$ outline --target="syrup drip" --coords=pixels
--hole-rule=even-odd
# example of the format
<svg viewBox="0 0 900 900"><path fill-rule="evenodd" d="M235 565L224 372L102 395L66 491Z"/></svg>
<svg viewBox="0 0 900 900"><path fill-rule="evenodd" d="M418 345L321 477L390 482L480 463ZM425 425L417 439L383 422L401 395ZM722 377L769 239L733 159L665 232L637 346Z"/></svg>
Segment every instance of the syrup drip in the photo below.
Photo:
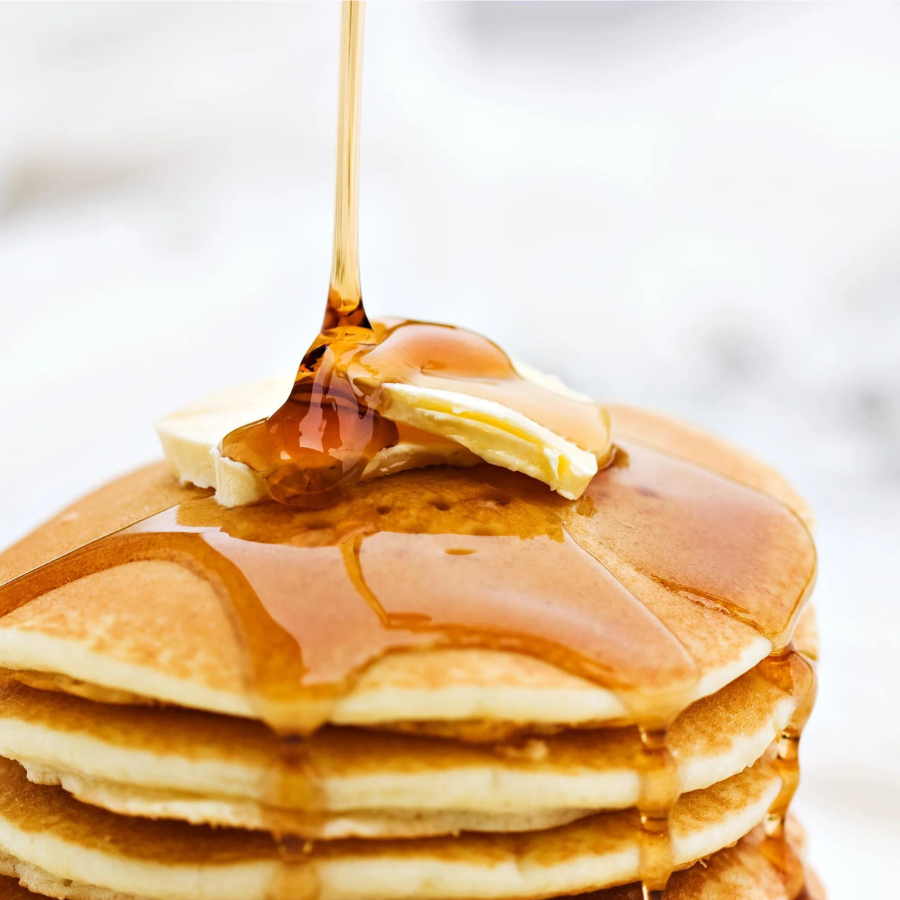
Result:
<svg viewBox="0 0 900 900"><path fill-rule="evenodd" d="M810 660L789 645L783 652L772 654L760 668L763 673L775 686L797 693L801 699L791 721L780 734L776 742L777 752L776 767L782 783L781 790L769 810L763 824L766 837L761 846L762 851L771 864L780 872L792 895L797 895L799 899L811 896L806 892L804 869L794 864L794 856L786 840L786 831L788 811L798 786L800 777L799 758L799 744L802 733L812 711L817 689L815 670Z"/></svg>
<svg viewBox="0 0 900 900"><path fill-rule="evenodd" d="M642 776L641 795L638 806L642 832L640 866L643 900L662 900L667 882L675 867L669 825L671 812L680 794L680 786L675 757L667 745L667 732L666 728L650 729L639 726L642 751Z"/></svg>
<svg viewBox="0 0 900 900"><path fill-rule="evenodd" d="M778 798L768 812L765 824L767 836L773 838L779 838L783 836L788 808L799 784L799 744L801 729L792 724L784 729L777 741L777 768L782 781L782 788Z"/></svg>
<svg viewBox="0 0 900 900"><path fill-rule="evenodd" d="M777 738L777 768L782 781L782 788L768 813L765 824L766 835L772 838L779 838L783 836L788 809L799 784L799 743L802 732L810 716L815 699L817 686L814 666L803 654L796 652L790 644L784 652L772 654L761 667L761 671L772 683L786 691L791 691L802 698L791 721Z"/></svg>
<svg viewBox="0 0 900 900"><path fill-rule="evenodd" d="M778 737L776 767L782 786L763 823L765 837L760 851L780 874L788 896L801 900L812 898L806 889L806 871L786 839L787 815L799 782L799 738L813 708L816 691L815 671L809 660L789 644L784 650L772 654L759 665L760 672L785 694L798 697L798 705L791 721ZM665 728L649 729L638 725L642 750L642 787L638 807L642 831L641 858L640 866L642 900L664 900L666 885L675 868L669 825L671 813L680 795L677 761L668 747Z"/></svg>
<svg viewBox="0 0 900 900"><path fill-rule="evenodd" d="M780 875L787 894L797 900L813 900L807 888L805 868L788 843L786 833L788 812L799 783L799 739L813 707L816 691L815 671L810 661L789 644L785 649L772 654L760 664L759 669L763 675L785 693L799 698L795 713L776 741L777 752L776 767L782 786L763 823L765 837L761 845L761 852ZM669 825L671 813L680 795L677 762L667 745L666 728L651 730L638 725L642 750L642 787L638 807L642 831L640 871L642 900L664 900L666 885L675 868Z"/></svg>
<svg viewBox="0 0 900 900"><path fill-rule="evenodd" d="M275 877L267 890L267 900L314 900L319 894L319 881L315 867L309 863L314 846L312 842L296 836L276 834L279 853L279 866Z"/></svg>

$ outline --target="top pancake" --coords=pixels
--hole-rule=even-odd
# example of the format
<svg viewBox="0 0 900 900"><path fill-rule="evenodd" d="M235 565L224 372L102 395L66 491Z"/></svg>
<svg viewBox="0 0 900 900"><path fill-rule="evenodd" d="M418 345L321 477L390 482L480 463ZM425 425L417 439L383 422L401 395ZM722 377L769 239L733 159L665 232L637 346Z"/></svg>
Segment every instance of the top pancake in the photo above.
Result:
<svg viewBox="0 0 900 900"><path fill-rule="evenodd" d="M613 436L622 449L616 465L598 475L581 501L569 504L523 478L494 470L465 472L436 468L371 481L330 509L302 514L265 504L232 511L217 508L205 492L177 486L159 465L136 472L82 500L0 556L0 580L7 581L128 524L180 502L170 519L187 535L203 531L207 544L243 566L262 565L267 583L263 596L269 631L251 636L207 573L178 557L134 559L76 578L52 567L32 577L35 598L0 620L0 666L44 674L41 683L109 700L141 698L248 717L260 716L259 681L247 674L247 649L256 640L276 667L310 635L330 616L340 653L373 659L326 714L336 724L493 722L547 728L635 720L649 707L675 712L742 675L789 635L814 579L815 555L802 502L772 470L717 440L671 420L612 406ZM519 616L508 640L484 641L482 632L467 631L461 647L458 628L438 625L448 609L468 623L478 616ZM379 523L358 554L362 584L352 584L337 560L359 521ZM298 673L335 665L328 641L307 640ZM392 621L419 608L438 623L412 643ZM586 679L543 626L555 626L593 668ZM584 550L603 565L602 602L591 607L595 574L579 571ZM574 614L559 625L551 587ZM299 548L284 536L299 527L314 538ZM540 581L543 590L531 608L516 601ZM299 700L283 691L273 702L289 707ZM480 547L502 547L498 566ZM571 606L575 588L587 598L582 606ZM141 525L135 532L144 536L156 526Z"/></svg>

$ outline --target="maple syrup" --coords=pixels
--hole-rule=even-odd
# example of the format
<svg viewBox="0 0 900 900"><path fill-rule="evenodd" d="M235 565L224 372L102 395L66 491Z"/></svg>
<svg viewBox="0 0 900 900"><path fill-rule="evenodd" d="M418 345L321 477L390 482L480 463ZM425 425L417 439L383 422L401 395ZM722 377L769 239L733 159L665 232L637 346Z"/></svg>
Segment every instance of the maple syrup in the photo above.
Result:
<svg viewBox="0 0 900 900"><path fill-rule="evenodd" d="M667 743L667 730L663 728L649 729L639 725L642 753L642 772L641 793L637 806L641 824L640 871L643 900L662 900L667 882L675 867L669 827L671 812L680 794L680 786L676 760Z"/></svg>
<svg viewBox="0 0 900 900"><path fill-rule="evenodd" d="M817 691L817 680L814 666L808 658L789 645L783 651L774 653L760 665L760 670L773 684L785 691L789 691L800 698L792 719L778 737L776 743L777 752L776 769L781 779L781 788L767 813L764 823L765 839L761 845L763 854L781 875L792 896L812 898L806 889L805 868L796 865L786 838L787 815L800 780L799 747L801 735L812 711Z"/></svg>

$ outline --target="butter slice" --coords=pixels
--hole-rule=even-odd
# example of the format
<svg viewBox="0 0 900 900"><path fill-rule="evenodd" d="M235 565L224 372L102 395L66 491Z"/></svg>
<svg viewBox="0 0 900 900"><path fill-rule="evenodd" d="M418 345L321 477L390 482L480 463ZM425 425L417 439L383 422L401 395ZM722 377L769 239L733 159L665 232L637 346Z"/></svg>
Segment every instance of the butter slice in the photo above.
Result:
<svg viewBox="0 0 900 900"><path fill-rule="evenodd" d="M386 384L381 387L386 403L381 412L386 418L449 440L467 449L487 463L522 473L545 483L569 500L579 498L598 469L597 457L522 414L499 403L459 393L402 384Z"/></svg>
<svg viewBox="0 0 900 900"><path fill-rule="evenodd" d="M182 482L189 483L202 488L218 488L221 479L236 479L242 483L229 486L228 490L248 491L247 478L217 464L218 452L211 453L228 433L241 426L270 416L284 401L289 394L293 383L292 376L280 376L251 384L223 390L190 404L156 422L155 427L165 456ZM254 502L251 498L242 503ZM255 499L264 495L264 490Z"/></svg>
<svg viewBox="0 0 900 900"><path fill-rule="evenodd" d="M400 441L373 457L362 476L366 479L429 465L471 466L483 461L526 474L545 483L568 499L579 498L598 468L596 456L521 414L498 403L462 394L401 384L385 384L382 391L387 404L382 414L399 424ZM234 389L218 392L156 422L156 429L166 457L181 480L204 488L216 488L216 501L228 507L248 505L266 497L265 481L250 467L220 455L220 441L235 428L270 416L283 402L292 387L292 378L279 377ZM521 375L564 394L575 395L556 380L517 363Z"/></svg>
<svg viewBox="0 0 900 900"><path fill-rule="evenodd" d="M267 496L264 480L250 467L221 455L218 448L223 438L236 428L268 417L279 408L290 392L294 379L288 375L218 392L157 421L155 427L165 456L180 481L204 488L216 488L216 502L229 507L249 505ZM363 474L364 479L395 473L406 469L439 464L468 467L478 464L481 460L462 445L401 426L401 440L394 446L381 451L372 459Z"/></svg>

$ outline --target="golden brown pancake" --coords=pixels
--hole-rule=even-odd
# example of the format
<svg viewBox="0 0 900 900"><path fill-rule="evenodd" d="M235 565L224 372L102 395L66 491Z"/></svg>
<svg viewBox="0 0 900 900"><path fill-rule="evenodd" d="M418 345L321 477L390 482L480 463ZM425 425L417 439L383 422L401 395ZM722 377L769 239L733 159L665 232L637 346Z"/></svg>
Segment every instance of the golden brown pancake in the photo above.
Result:
<svg viewBox="0 0 900 900"><path fill-rule="evenodd" d="M665 892L664 900L826 900L825 893L815 876L803 863L804 837L797 823L792 821L789 825L788 838L784 845L767 843L762 828L757 828L735 845L673 875ZM641 886L634 884L603 891L580 895L580 900L642 900Z"/></svg>
<svg viewBox="0 0 900 900"><path fill-rule="evenodd" d="M308 740L308 762L302 771L286 767L281 743L267 728L256 723L186 709L113 706L25 687L10 674L0 679L0 754L23 763L34 782L61 785L80 799L120 813L251 828L278 828L311 837L404 836L470 830L528 830L550 827L599 810L627 808L640 800L644 761L637 731L629 728L566 732L544 738L521 738L487 746L350 728L326 728ZM796 680L786 685L773 683L762 668L754 669L714 695L696 702L677 718L669 730L669 746L677 759L681 791L694 791L726 779L755 763L789 722L807 686L808 669L798 659ZM305 780L311 770L326 816L304 816Z"/></svg>
<svg viewBox="0 0 900 900"><path fill-rule="evenodd" d="M170 900L263 900L277 874L275 843L265 834L126 818L78 803L60 789L31 785L15 762L0 762L0 853L6 854L5 871L26 879L37 873L46 880L68 881L125 895ZM534 898L589 891L631 882L638 876L641 832L637 818L631 811L596 815L556 829L524 835L478 835L398 841L352 840L318 843L303 859L303 875L314 877L321 900L378 900L405 896L423 898ZM709 789L682 796L673 811L671 826L675 866L684 867L735 842L754 828L778 793L780 781L774 769L766 761Z"/></svg>
<svg viewBox="0 0 900 900"><path fill-rule="evenodd" d="M782 475L760 460L710 432L657 412L608 402L604 407L608 410L615 427L616 435L708 468L736 481L774 497L797 514L812 531L815 519L807 503Z"/></svg>
<svg viewBox="0 0 900 900"><path fill-rule="evenodd" d="M722 850L705 860L674 874L665 892L664 900L802 900L822 900L826 900L825 894L814 875L802 865L802 836L792 829L785 851L778 859L767 853L761 829L756 829L732 847ZM86 886L65 883L31 867L25 877L30 885L41 889L45 894L67 900L108 900L109 894ZM641 900L641 887L633 884L579 895L582 900ZM36 896L9 877L0 877L0 900L27 900ZM0 870L16 869L16 863L0 858ZM805 875L807 890L797 888L797 883ZM124 900L133 900L123 895L118 895Z"/></svg>
<svg viewBox="0 0 900 900"><path fill-rule="evenodd" d="M298 514L267 504L224 511L202 492L176 488L160 470L143 470L82 501L0 557L0 577L11 577L180 497L178 513L162 517L169 525L142 524L132 538L169 527L206 534L205 542L250 573L267 572L261 603L286 634L262 638L271 669L297 650L292 633L302 635L303 664L297 672L327 668L339 656L359 675L325 715L334 724L379 725L401 720L436 723L483 721L546 727L628 721L651 710L676 712L751 669L793 627L815 575L815 553L807 528L785 504L801 505L776 474L743 454L675 422L616 408L612 425L620 447L615 464L597 476L581 502L570 504L522 477L485 468L463 471L433 468L369 482L330 509ZM176 558L142 558L85 574L28 576L30 602L0 620L0 665L55 677L57 686L126 699L133 696L247 717L260 715L260 678L248 677L245 640L209 574ZM539 623L541 606L518 609L512 598L541 578L546 589L565 571L564 597L572 587L584 550L600 562L605 580L602 623L586 618L562 624L570 640L601 641L590 680L564 668L591 653L557 653L549 639L524 632L552 625L552 618ZM410 644L410 629L380 628L369 621L372 603L384 604L384 616L420 606L429 617L488 614L509 621L507 633L478 647L455 646L437 623ZM376 522L378 531L365 539L357 585L349 586L339 551L353 522ZM332 603L340 638L320 637L312 610ZM265 700L281 719L309 700L280 696ZM282 550L299 531L307 535L301 556ZM507 592L487 604L477 592Z"/></svg>

